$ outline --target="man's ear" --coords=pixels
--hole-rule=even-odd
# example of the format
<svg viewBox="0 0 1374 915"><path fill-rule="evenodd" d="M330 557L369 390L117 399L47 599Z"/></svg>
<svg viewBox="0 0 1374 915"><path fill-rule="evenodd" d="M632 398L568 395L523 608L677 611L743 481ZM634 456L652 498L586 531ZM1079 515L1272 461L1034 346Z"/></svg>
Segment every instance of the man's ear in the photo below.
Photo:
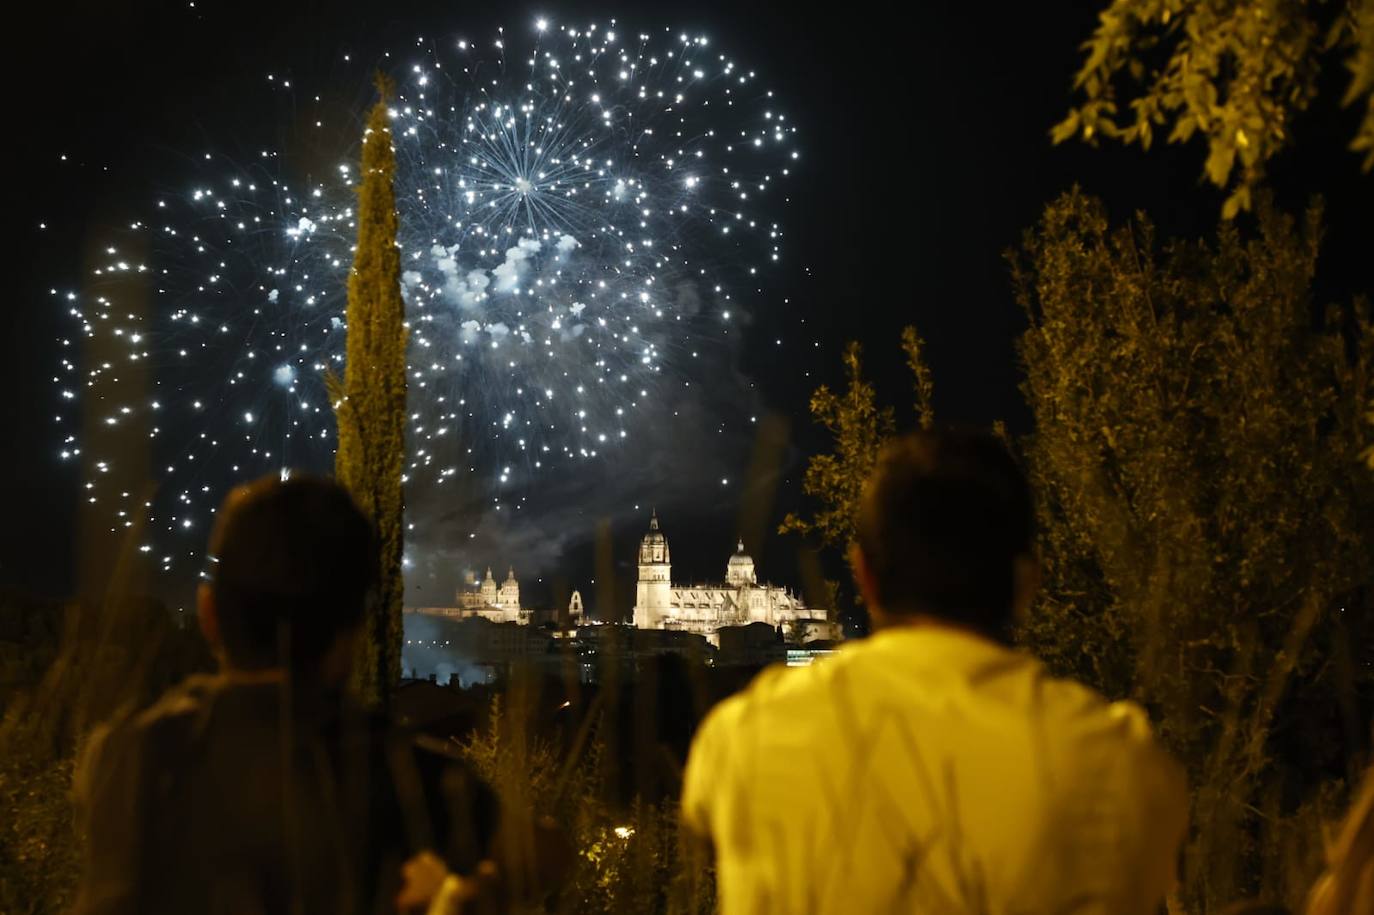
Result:
<svg viewBox="0 0 1374 915"><path fill-rule="evenodd" d="M208 583L203 582L198 586L197 595L197 617L200 630L213 651L217 654L221 651L222 646L219 623L213 590Z"/></svg>
<svg viewBox="0 0 1374 915"><path fill-rule="evenodd" d="M1018 625L1028 618L1030 608L1041 584L1041 567L1038 557L1033 555L1021 555L1014 560L1013 579L1014 592L1013 597L1013 619Z"/></svg>
<svg viewBox="0 0 1374 915"><path fill-rule="evenodd" d="M852 543L849 550L849 559L855 580L873 628L881 628L883 614L878 602L876 584L872 571L857 543Z"/></svg>

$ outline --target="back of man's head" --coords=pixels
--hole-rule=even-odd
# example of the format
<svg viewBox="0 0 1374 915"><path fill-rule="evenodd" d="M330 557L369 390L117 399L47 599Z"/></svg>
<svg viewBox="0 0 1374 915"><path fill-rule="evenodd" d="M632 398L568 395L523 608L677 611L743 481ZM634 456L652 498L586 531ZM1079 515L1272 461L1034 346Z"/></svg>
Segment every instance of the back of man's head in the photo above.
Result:
<svg viewBox="0 0 1374 915"><path fill-rule="evenodd" d="M1016 596L1018 560L1033 555L1033 511L1027 481L1002 443L991 434L970 432L923 432L901 438L884 449L863 493L857 520L857 540L876 603L887 618L922 613L1000 637L1010 628Z"/></svg>
<svg viewBox="0 0 1374 915"><path fill-rule="evenodd" d="M378 552L372 526L343 487L326 478L303 475L283 479L274 474L233 490L222 505L210 541L210 589L219 641L229 664L240 669L287 667L300 671L313 669L340 635L360 624L372 589Z"/></svg>

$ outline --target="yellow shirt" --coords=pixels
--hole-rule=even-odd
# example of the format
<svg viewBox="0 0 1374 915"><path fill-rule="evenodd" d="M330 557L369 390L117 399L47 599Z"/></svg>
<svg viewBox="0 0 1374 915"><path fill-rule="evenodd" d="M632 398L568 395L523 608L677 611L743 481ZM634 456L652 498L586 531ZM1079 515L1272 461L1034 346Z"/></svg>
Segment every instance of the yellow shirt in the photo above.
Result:
<svg viewBox="0 0 1374 915"><path fill-rule="evenodd" d="M1183 771L1154 742L1145 713L1132 703L1109 703L1082 685L1052 677L1039 661L968 633L940 627L897 627L852 644L807 669L767 669L746 690L715 707L694 740L685 775L682 812L686 828L711 840L716 855L721 913L824 913L907 912L982 915L1153 915L1175 875L1176 854L1186 825L1187 803Z"/></svg>

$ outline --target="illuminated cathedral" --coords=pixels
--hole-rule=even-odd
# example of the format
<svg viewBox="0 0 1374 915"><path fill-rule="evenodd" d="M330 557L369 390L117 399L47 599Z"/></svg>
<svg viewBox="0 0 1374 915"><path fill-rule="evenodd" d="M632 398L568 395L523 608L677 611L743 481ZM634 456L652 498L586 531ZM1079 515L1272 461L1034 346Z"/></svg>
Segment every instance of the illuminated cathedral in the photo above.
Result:
<svg viewBox="0 0 1374 915"><path fill-rule="evenodd" d="M460 616L480 616L495 622L526 622L521 613L519 584L514 575L513 567L509 569L506 580L498 586L488 566L483 582L478 586L474 580L473 585L458 590L456 597Z"/></svg>
<svg viewBox="0 0 1374 915"><path fill-rule="evenodd" d="M835 639L838 635L837 627L828 621L824 611L807 608L802 599L787 589L758 581L754 561L745 551L742 540L727 563L724 582L683 585L672 584L669 546L654 512L639 549L636 601L633 613L634 625L639 628L680 630L701 634L716 644L718 629L760 622L782 628L789 639L795 638L800 627L804 627L805 639Z"/></svg>

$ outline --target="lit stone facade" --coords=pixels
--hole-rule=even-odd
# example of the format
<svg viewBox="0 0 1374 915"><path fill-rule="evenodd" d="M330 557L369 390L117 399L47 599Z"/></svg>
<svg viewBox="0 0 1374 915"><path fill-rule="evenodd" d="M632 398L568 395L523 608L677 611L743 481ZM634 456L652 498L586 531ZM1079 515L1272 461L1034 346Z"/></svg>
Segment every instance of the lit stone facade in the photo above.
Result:
<svg viewBox="0 0 1374 915"><path fill-rule="evenodd" d="M477 588L462 588L456 593L457 612L450 615L482 617L495 622L525 622L521 611L519 585L511 568L505 581L498 586L488 566L484 579Z"/></svg>
<svg viewBox="0 0 1374 915"><path fill-rule="evenodd" d="M675 585L671 581L670 549L654 513L639 549L638 576L633 620L636 627L650 629L674 629L701 634L717 645L717 631L723 627L741 626L758 622L782 627L786 636L791 640L804 633L805 640L837 638L837 627L827 621L825 611L808 609L801 598L787 589L758 581L754 561L745 553L742 541L728 561L724 583Z"/></svg>

